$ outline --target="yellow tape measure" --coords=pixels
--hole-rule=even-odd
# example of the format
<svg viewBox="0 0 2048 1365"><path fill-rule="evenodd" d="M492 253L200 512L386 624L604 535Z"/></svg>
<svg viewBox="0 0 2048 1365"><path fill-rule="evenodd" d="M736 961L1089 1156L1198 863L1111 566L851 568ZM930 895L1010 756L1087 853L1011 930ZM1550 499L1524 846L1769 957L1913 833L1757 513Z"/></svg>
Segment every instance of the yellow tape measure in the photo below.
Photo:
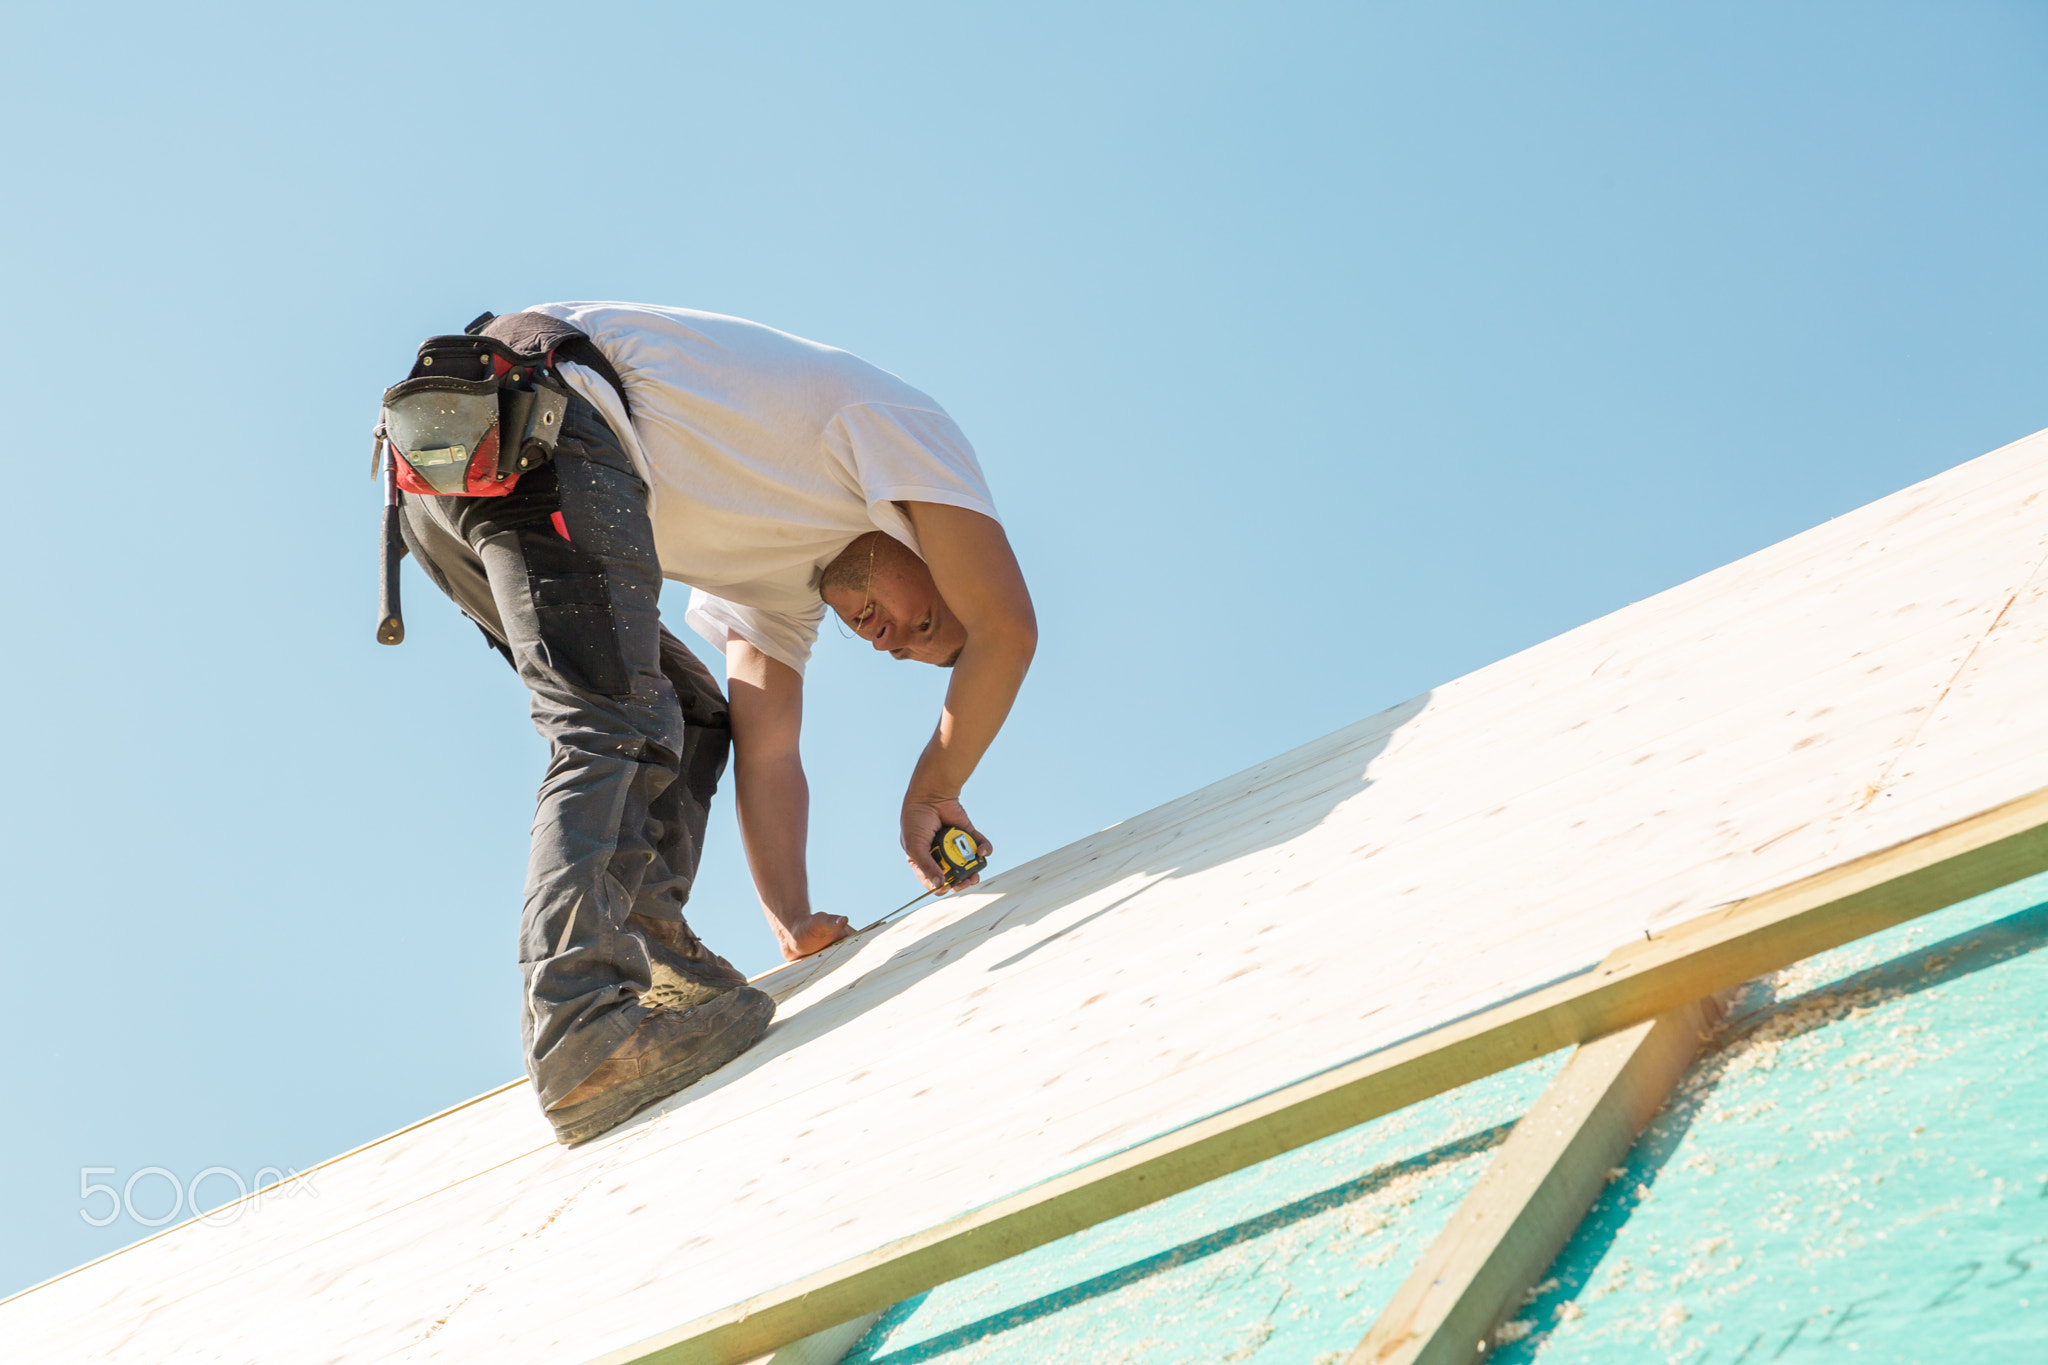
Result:
<svg viewBox="0 0 2048 1365"><path fill-rule="evenodd" d="M959 827L947 826L942 829L930 847L930 853L943 871L943 888L950 888L988 866L988 859L981 854L974 836ZM859 932L866 933L935 892L925 891Z"/></svg>
<svg viewBox="0 0 2048 1365"><path fill-rule="evenodd" d="M941 830L931 846L930 852L943 871L945 882L949 886L977 873L987 866L987 859L980 854L975 838L966 831L958 827L948 826Z"/></svg>

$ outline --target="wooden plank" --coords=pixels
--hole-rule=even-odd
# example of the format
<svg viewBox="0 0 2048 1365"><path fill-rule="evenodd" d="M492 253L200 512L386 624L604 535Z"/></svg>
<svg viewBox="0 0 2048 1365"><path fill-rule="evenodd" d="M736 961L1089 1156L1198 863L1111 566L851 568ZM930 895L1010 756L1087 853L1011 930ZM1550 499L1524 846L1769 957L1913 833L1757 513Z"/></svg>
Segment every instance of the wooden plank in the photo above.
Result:
<svg viewBox="0 0 2048 1365"><path fill-rule="evenodd" d="M812 1334L757 1359L749 1365L837 1365L860 1340L880 1316L878 1311Z"/></svg>
<svg viewBox="0 0 2048 1365"><path fill-rule="evenodd" d="M1585 975L1537 991L1262 1097L723 1311L592 1360L590 1365L733 1365L834 1322L842 1321L1415 1102L1572 1044L1590 1041L1849 941L2048 869L2048 789L1695 920L1617 952Z"/></svg>
<svg viewBox="0 0 2048 1365"><path fill-rule="evenodd" d="M1514 1310L1556 1256L1650 1119L1656 1114L1720 1017L1723 1002L1718 998L1688 1004L1581 1046L1526 1115L1347 1361L1347 1365L1470 1365L1484 1354L1487 1335Z"/></svg>

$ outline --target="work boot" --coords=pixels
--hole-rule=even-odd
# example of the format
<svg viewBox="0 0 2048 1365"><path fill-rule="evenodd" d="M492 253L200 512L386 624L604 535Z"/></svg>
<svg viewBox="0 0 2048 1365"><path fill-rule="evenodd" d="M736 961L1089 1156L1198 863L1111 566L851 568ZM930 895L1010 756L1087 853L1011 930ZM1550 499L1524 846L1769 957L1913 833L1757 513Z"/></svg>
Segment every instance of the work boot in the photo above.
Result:
<svg viewBox="0 0 2048 1365"><path fill-rule="evenodd" d="M655 920L638 914L628 914L629 927L639 935L648 948L652 985L640 998L642 1004L657 1008L688 1009L707 1002L726 992L747 986L747 978L723 957L711 952L683 921Z"/></svg>
<svg viewBox="0 0 2048 1365"><path fill-rule="evenodd" d="M649 1106L685 1088L743 1053L764 1034L775 1011L774 1001L766 993L744 985L687 1010L658 1009L646 1016L635 1031L588 1078L546 1112L560 1142L571 1147L599 1136Z"/></svg>

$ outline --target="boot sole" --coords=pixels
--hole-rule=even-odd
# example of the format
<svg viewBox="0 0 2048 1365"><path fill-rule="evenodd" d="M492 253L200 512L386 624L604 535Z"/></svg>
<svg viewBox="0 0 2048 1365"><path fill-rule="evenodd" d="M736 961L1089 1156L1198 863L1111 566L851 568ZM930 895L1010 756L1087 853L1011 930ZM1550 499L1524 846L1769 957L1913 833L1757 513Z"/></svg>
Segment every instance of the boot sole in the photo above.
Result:
<svg viewBox="0 0 2048 1365"><path fill-rule="evenodd" d="M625 1083L587 1101L546 1113L559 1143L573 1147L600 1136L645 1109L715 1071L745 1052L764 1034L776 1010L773 999L758 989L742 986L690 1011L703 1016L712 1026L694 1052L669 1067Z"/></svg>

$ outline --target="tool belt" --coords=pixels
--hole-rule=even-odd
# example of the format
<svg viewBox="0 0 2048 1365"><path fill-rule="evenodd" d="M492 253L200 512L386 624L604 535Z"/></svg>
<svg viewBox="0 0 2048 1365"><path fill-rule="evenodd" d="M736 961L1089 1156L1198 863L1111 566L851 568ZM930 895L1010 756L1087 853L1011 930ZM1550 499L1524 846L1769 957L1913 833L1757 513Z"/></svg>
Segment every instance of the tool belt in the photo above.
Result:
<svg viewBox="0 0 2048 1365"><path fill-rule="evenodd" d="M399 491L426 496L502 496L512 492L521 476L551 461L566 418L570 392L557 367L562 362L581 364L602 376L626 405L625 389L618 373L584 332L561 320L531 311L499 318L487 312L472 321L461 335L432 336L421 344L410 376L385 391L373 441L373 478L382 478L385 496L380 551L380 598L377 639L395 645L405 638L399 603L399 562L404 553ZM388 445L392 457L387 468L383 456Z"/></svg>
<svg viewBox="0 0 2048 1365"><path fill-rule="evenodd" d="M386 445L391 451L397 488L425 496L502 496L513 491L521 474L552 460L571 392L556 367L560 360L588 365L613 385L624 402L624 388L613 368L581 330L545 314L524 313L498 319L486 312L460 335L433 336L421 344L410 376L385 391L373 449L373 476L378 472Z"/></svg>

